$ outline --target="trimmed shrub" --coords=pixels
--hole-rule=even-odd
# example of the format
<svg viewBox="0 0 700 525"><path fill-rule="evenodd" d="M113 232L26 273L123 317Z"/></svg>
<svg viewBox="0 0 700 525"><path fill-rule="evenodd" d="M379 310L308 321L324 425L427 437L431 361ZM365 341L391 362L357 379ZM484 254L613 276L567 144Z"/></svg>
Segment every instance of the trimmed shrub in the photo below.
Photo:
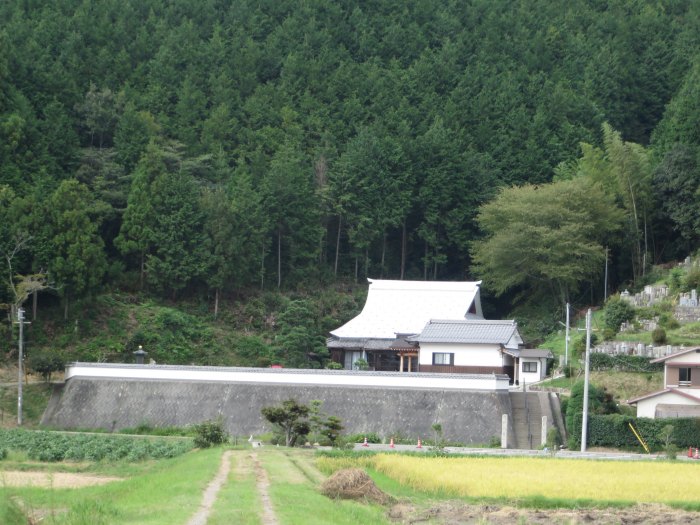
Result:
<svg viewBox="0 0 700 525"><path fill-rule="evenodd" d="M658 324L667 330L672 330L680 328L680 323L678 321L672 314L668 313L664 313L659 316Z"/></svg>
<svg viewBox="0 0 700 525"><path fill-rule="evenodd" d="M45 352L47 353L42 353L31 355L27 363L30 369L39 374L43 377L44 381L50 382L52 373L63 370L65 364L63 359L57 353Z"/></svg>
<svg viewBox="0 0 700 525"><path fill-rule="evenodd" d="M628 449L641 449L641 445L630 428L629 423L633 424L635 428L651 449L657 451L663 450L666 446L664 434L664 426L673 425L673 431L669 438L674 444L682 449L690 447L696 447L700 440L700 418L669 418L661 419L639 418L615 414L603 415L591 414L589 417L587 442L588 446L595 446ZM570 449L580 447L582 414L578 413L574 419L574 431L570 431L569 442Z"/></svg>
<svg viewBox="0 0 700 525"><path fill-rule="evenodd" d="M367 438L367 442L377 444L382 443L382 440L377 433L373 432L363 433L352 434L344 436L344 440L348 443L362 443L365 437Z"/></svg>
<svg viewBox="0 0 700 525"><path fill-rule="evenodd" d="M630 303L625 300L623 300L618 296L614 296L609 299L605 305L604 316L605 327L615 332L619 331L620 327L623 322L628 322L634 319L635 315L635 309Z"/></svg>
<svg viewBox="0 0 700 525"><path fill-rule="evenodd" d="M577 439L577 433L580 440L581 425L584 395L584 381L579 381L572 387L570 396L566 407L565 424L570 435L569 440L569 448L575 448L575 442L571 441ZM592 384L589 384L589 414L608 414L618 412L617 408L611 395L604 389L599 388Z"/></svg>
<svg viewBox="0 0 700 525"><path fill-rule="evenodd" d="M202 423L193 425L192 427L194 435L194 445L198 448L206 448L223 444L227 442L229 438L229 434L224 428L222 419L220 419L215 421L206 421Z"/></svg>
<svg viewBox="0 0 700 525"><path fill-rule="evenodd" d="M666 332L663 327L656 327L652 332L651 336L654 343L658 345L665 343L667 339Z"/></svg>
<svg viewBox="0 0 700 525"><path fill-rule="evenodd" d="M616 331L610 328L604 328L603 333L603 338L605 341L609 341L614 339L616 335Z"/></svg>

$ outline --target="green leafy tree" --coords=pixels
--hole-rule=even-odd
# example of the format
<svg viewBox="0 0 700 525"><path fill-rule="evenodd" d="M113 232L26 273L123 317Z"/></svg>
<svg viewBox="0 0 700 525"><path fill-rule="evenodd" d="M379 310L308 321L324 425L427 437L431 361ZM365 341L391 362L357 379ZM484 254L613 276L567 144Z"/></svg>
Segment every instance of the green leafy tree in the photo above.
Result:
<svg viewBox="0 0 700 525"><path fill-rule="evenodd" d="M573 385L569 399L567 404L565 417L566 427L569 434L569 445L573 448L580 439L581 427L576 423L580 423L580 418L583 411L584 389L585 388L584 381L580 380ZM607 392L604 388L600 388L593 384L589 384L589 397L588 406L589 414L609 414L618 413L619 411L611 394Z"/></svg>
<svg viewBox="0 0 700 525"><path fill-rule="evenodd" d="M635 317L635 309L629 302L620 298L618 295L612 297L605 303L604 316L605 327L617 333L619 330L622 323L632 321Z"/></svg>
<svg viewBox="0 0 700 525"><path fill-rule="evenodd" d="M155 142L151 142L140 160L137 168L132 177L127 203L120 232L115 241L116 245L124 255L133 254L138 255L141 288L143 288L146 274L146 259L153 248L155 241L154 229L156 218L156 213L151 196L151 189L156 177L165 173L167 169L162 152Z"/></svg>
<svg viewBox="0 0 700 525"><path fill-rule="evenodd" d="M0 186L0 265L2 269L0 280L0 308L8 308L10 312L10 319L15 320L15 310L22 306L30 295L35 295L48 287L46 275L42 272L34 273L30 272L31 251L36 242L30 233L31 220L26 220L27 208L25 200L20 198L7 186ZM35 310L33 318L37 317Z"/></svg>
<svg viewBox="0 0 700 525"><path fill-rule="evenodd" d="M279 406L262 407L261 413L265 419L280 429L285 437L285 446L289 447L294 446L298 438L307 435L310 430L310 424L306 419L309 414L309 407L299 403L293 399L288 399Z"/></svg>
<svg viewBox="0 0 700 525"><path fill-rule="evenodd" d="M86 187L75 180L68 180L61 183L48 201L47 215L52 253L48 268L51 278L56 281L57 288L64 301L64 318L68 316L68 306L71 299L82 297L95 291L101 284L107 265L103 242L98 233L99 218L93 215L97 205Z"/></svg>
<svg viewBox="0 0 700 525"><path fill-rule="evenodd" d="M664 218L671 223L667 238L673 239L675 233L680 233L680 241L683 251L677 255L683 256L693 250L697 245L700 238L700 215L696 212L700 204L700 167L698 163L698 145L677 144L669 148L654 171L653 186Z"/></svg>
<svg viewBox="0 0 700 525"><path fill-rule="evenodd" d="M91 83L82 103L76 105L76 109L82 117L82 123L89 137L89 145L101 148L112 144L114 130L117 122L120 109L117 98L113 92L108 88L104 88L100 91L95 84Z"/></svg>
<svg viewBox="0 0 700 525"><path fill-rule="evenodd" d="M340 217L346 217L350 242L357 256L365 254L365 273L369 273L367 256L372 242L381 241L381 251L379 269L381 274L384 269L386 254L386 236L389 230L400 225L408 213L412 188L408 180L409 170L404 169L403 152L398 142L378 129L364 127L349 143L338 161L338 170L336 191L341 190L347 194L339 196L343 204L339 207Z"/></svg>
<svg viewBox="0 0 700 525"><path fill-rule="evenodd" d="M321 429L321 433L327 438L332 446L335 446L339 437L342 432L343 428L342 422L339 417L333 416L328 416L328 417L323 424L323 428Z"/></svg>
<svg viewBox="0 0 700 525"><path fill-rule="evenodd" d="M155 287L174 296L203 274L210 264L208 248L204 232L204 216L200 208L199 189L194 180L186 170L165 170L155 177L150 187L152 205L155 218L152 228L151 249L146 259L148 281Z"/></svg>
<svg viewBox="0 0 700 525"><path fill-rule="evenodd" d="M40 374L43 378L45 382L50 382L53 373L64 369L65 363L61 357L55 353L51 352L47 352L45 353L31 354L28 360L28 367L36 373Z"/></svg>
<svg viewBox="0 0 700 525"><path fill-rule="evenodd" d="M258 265L259 254L265 245L265 233L268 226L267 219L264 215L260 195L253 188L249 176L245 170L239 170L233 174L228 188L204 189L202 196L202 208L205 215L205 227L209 242L209 256L211 264L206 277L207 282L215 291L215 300L214 315L218 315L219 294L222 289L232 290L241 288L253 283L260 272Z"/></svg>
<svg viewBox="0 0 700 525"><path fill-rule="evenodd" d="M620 216L610 197L606 196L598 186L583 178L544 185L507 188L501 190L494 200L482 206L479 211L478 221L486 237L474 243L472 252L476 271L498 295L515 288L533 296L543 295L539 291L562 304L567 302L571 293L579 288L581 284L602 272L605 255L603 243L609 235L619 229Z"/></svg>
<svg viewBox="0 0 700 525"><path fill-rule="evenodd" d="M139 160L145 152L151 138L158 135L159 128L151 114L145 111L138 111L133 103L127 103L123 112L120 117L115 129L115 133L114 142L117 158L127 173L131 173L136 167Z"/></svg>
<svg viewBox="0 0 700 525"><path fill-rule="evenodd" d="M617 183L617 191L615 196L621 198L625 210L628 217L628 234L624 237L631 246L633 274L636 279L645 274L646 268L649 263L647 259L649 248L648 232L651 226L652 188L651 184L652 180L651 162L647 151L643 146L622 140L620 133L614 130L608 125L603 124L603 133L606 155L610 163L610 172Z"/></svg>
<svg viewBox="0 0 700 525"><path fill-rule="evenodd" d="M298 367L319 367L328 354L323 333L319 328L316 321L318 316L312 303L306 300L294 300L289 302L285 309L281 313L278 320L279 334L275 339L275 344L278 354L287 366Z"/></svg>
<svg viewBox="0 0 700 525"><path fill-rule="evenodd" d="M200 204L200 190L191 172L202 171L200 161L185 159L176 143L158 143L151 141L133 176L127 206L119 236L115 239L115 243L124 254L136 253L140 259L141 277L158 290L169 293L173 296L204 274L210 263L207 239L204 233L204 216Z"/></svg>
<svg viewBox="0 0 700 525"><path fill-rule="evenodd" d="M417 139L417 171L421 174L422 178L418 196L422 213L422 222L418 229L418 235L425 241L424 272L424 280L429 277L428 269L432 267L432 279L436 279L439 265L447 262L447 253L463 254L467 250L469 241L475 237L477 232L476 215L479 205L484 203L491 195L490 188L495 187L495 170L487 157L469 149L465 151L454 136L444 125L441 119L437 119L426 133Z"/></svg>
<svg viewBox="0 0 700 525"><path fill-rule="evenodd" d="M666 108L663 118L653 132L652 143L660 155L664 155L678 144L697 147L700 143L700 132L697 123L700 118L700 63L696 59L690 68L686 71L678 93L671 99Z"/></svg>
<svg viewBox="0 0 700 525"><path fill-rule="evenodd" d="M337 416L329 416L322 411L323 400L312 400L309 405L309 415L308 417L310 429L310 437L317 441L319 440L320 436L324 436L333 447L336 443L338 438L343 428L342 422Z"/></svg>
<svg viewBox="0 0 700 525"><path fill-rule="evenodd" d="M294 143L286 141L274 155L262 182L261 190L264 213L272 230L276 255L277 286L281 288L284 269L290 274L298 276L304 272L312 262L317 261L319 241L321 236L319 203L315 195L313 185L313 170Z"/></svg>

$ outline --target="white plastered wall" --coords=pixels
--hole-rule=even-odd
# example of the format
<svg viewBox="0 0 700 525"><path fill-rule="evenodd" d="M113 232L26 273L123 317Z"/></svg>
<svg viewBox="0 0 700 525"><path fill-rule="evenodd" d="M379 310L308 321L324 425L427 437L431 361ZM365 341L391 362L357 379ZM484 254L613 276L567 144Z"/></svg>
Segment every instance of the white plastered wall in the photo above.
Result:
<svg viewBox="0 0 700 525"><path fill-rule="evenodd" d="M433 353L454 353L454 366L500 367L504 365L503 356L498 345L476 344L434 343L420 343L419 361L420 365L432 365L433 361Z"/></svg>
<svg viewBox="0 0 700 525"><path fill-rule="evenodd" d="M657 404L682 405L691 405L695 404L700 405L700 398L695 402L691 399L685 396L680 395L673 392L668 392L647 399L638 401L637 404L637 417L655 418L656 408Z"/></svg>
<svg viewBox="0 0 700 525"><path fill-rule="evenodd" d="M533 383L539 381L545 377L546 367L546 358L521 358L520 361L520 374L519 376L521 384L524 380L525 383ZM537 372L523 372L525 362L537 362Z"/></svg>

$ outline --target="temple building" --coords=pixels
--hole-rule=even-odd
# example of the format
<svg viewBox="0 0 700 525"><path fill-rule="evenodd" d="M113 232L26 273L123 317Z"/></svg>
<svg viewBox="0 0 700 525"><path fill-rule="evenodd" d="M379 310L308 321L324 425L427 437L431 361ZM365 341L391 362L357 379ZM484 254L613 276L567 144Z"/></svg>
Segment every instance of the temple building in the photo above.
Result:
<svg viewBox="0 0 700 525"><path fill-rule="evenodd" d="M377 371L421 372L459 374L507 374L513 384L536 382L546 377L547 361L553 357L549 350L525 349L515 320L484 320L480 300L480 281L472 282L407 281L369 279L369 289L366 304L360 314L331 333L327 343L332 359L348 369L360 368L358 362L369 369Z"/></svg>

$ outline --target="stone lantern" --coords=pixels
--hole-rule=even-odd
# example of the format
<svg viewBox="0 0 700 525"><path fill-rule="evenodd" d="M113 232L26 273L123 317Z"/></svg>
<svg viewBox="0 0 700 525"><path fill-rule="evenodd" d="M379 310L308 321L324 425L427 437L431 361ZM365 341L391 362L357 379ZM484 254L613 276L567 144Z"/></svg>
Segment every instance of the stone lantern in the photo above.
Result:
<svg viewBox="0 0 700 525"><path fill-rule="evenodd" d="M135 355L136 364L144 364L144 360L147 353L148 352L144 351L141 345L139 345L138 350L132 353Z"/></svg>

